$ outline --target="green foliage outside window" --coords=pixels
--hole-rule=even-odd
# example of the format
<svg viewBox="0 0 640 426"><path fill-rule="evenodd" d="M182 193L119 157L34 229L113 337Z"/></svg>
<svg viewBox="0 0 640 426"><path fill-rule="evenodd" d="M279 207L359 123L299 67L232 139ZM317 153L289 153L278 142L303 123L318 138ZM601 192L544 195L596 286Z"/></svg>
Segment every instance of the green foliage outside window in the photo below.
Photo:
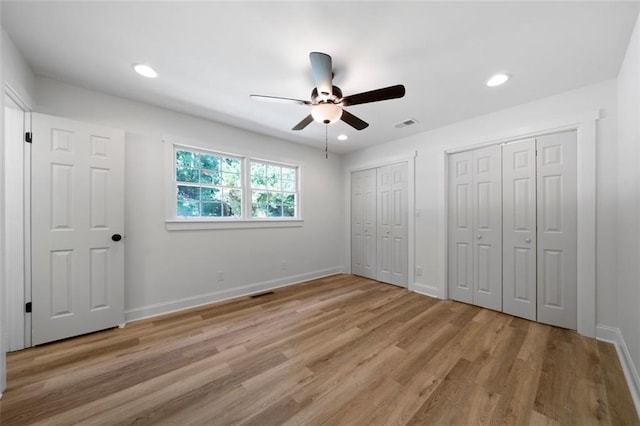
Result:
<svg viewBox="0 0 640 426"><path fill-rule="evenodd" d="M241 163L239 159L181 150L177 150L176 155L177 209L177 216L182 217L241 217L242 213Z"/></svg>
<svg viewBox="0 0 640 426"><path fill-rule="evenodd" d="M243 160L239 158L229 157L212 153L198 152L177 149L175 153L175 170L177 197L176 212L178 217L197 218L216 217L243 218L243 189L250 195L251 218L297 218L298 190L298 168L252 160L247 162L249 166L249 188L243 187Z"/></svg>
<svg viewBox="0 0 640 426"><path fill-rule="evenodd" d="M251 168L252 210L252 217L296 217L297 170L294 168L271 164L251 161Z"/></svg>

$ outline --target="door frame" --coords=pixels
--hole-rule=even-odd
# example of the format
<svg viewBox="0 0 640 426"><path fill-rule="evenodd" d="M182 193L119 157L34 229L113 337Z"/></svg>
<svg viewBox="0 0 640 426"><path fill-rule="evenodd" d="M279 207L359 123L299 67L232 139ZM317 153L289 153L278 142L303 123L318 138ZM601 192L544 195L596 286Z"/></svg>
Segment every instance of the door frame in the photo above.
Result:
<svg viewBox="0 0 640 426"><path fill-rule="evenodd" d="M31 203L31 172L30 168L31 148L30 144L20 141L23 148L15 151L16 155L10 163L11 170L5 169L7 175L12 172L22 174L23 188L7 188L5 195L7 201L22 199L23 228L12 228L13 238L7 238L6 245L6 257L11 253L15 254L22 262L6 262L6 277L22 277L22 280L6 280L6 300L5 309L7 321L7 351L13 351L23 349L31 346L31 329L30 314L24 312L24 305L31 300L31 244L30 235L31 225L30 221ZM32 107L11 85L5 82L3 95L14 103L24 112L24 132L31 132L31 117ZM5 141L6 145L12 141Z"/></svg>
<svg viewBox="0 0 640 426"><path fill-rule="evenodd" d="M561 132L575 130L577 139L577 242L578 246L577 257L577 333L589 337L596 337L596 158L597 122L600 118L600 110L585 114L572 116L525 129L515 129L498 138L481 141L475 144L453 149L443 150L440 154L438 175L441 180L438 195L438 222L446 225L438 229L438 245L439 249L438 266L439 298L448 299L447 254L448 244L447 201L448 193L447 164L448 154L499 144Z"/></svg>
<svg viewBox="0 0 640 426"><path fill-rule="evenodd" d="M347 273L351 273L351 249L352 245L351 224L351 176L353 172L382 167L403 163L407 163L408 221L408 237L407 241L408 247L407 254L408 284L407 289L410 291L415 291L415 158L417 155L417 151L413 151L403 155L394 156L383 162L364 162L351 167L345 170L345 178L346 186L345 191L346 221L346 227L345 231L347 236L345 250L348 260L345 270Z"/></svg>

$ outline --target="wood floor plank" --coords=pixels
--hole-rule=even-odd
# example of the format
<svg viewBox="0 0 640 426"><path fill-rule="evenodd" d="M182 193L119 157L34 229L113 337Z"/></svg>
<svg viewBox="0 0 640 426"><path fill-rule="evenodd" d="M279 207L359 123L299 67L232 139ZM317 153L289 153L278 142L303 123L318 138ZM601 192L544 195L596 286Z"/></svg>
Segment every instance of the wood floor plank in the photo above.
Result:
<svg viewBox="0 0 640 426"><path fill-rule="evenodd" d="M338 275L279 289L259 298L243 297L132 323L125 328L108 330L8 354L8 387L0 404L0 423L9 425L124 424L188 424L307 425L325 424L372 425L437 424L569 424L640 425L614 346L563 330L457 302L437 300L365 278L348 275Z"/></svg>

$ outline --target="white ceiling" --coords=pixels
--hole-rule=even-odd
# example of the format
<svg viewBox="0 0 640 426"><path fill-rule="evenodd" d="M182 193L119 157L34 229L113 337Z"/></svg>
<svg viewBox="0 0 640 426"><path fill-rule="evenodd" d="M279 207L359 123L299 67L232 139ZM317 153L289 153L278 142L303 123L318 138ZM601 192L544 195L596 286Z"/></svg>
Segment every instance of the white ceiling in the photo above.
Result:
<svg viewBox="0 0 640 426"><path fill-rule="evenodd" d="M360 133L341 122L329 126L330 151L342 153L381 143L596 82L616 77L639 9L639 2L376 2L187 2L181 1L165 2L15 2L2 0L2 24L37 74L218 121L280 138L321 148L324 144L324 126L315 122L299 133L289 130L308 114L308 107L251 101L251 93L309 99L313 84L308 55L313 50L332 55L336 83L346 95L397 84L405 84L408 95L401 99L350 107L349 111L371 124ZM158 79L150 80L137 76L130 67L137 62L149 62L159 73ZM498 70L514 75L506 85L491 89L483 83ZM401 129L393 128L393 124L414 117L420 124ZM343 143L334 137L345 132L350 139Z"/></svg>

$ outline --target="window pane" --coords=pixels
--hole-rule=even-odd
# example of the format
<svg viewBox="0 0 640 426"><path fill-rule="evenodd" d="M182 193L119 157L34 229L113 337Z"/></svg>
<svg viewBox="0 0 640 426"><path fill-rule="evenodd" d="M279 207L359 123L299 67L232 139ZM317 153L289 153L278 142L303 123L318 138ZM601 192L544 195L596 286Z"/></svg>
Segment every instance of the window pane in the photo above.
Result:
<svg viewBox="0 0 640 426"><path fill-rule="evenodd" d="M180 167L176 169L176 180L182 182L198 182L199 176L199 172L197 169L183 168L185 167Z"/></svg>
<svg viewBox="0 0 640 426"><path fill-rule="evenodd" d="M227 186L237 187L240 186L240 175L235 173L223 172L222 175L222 185Z"/></svg>
<svg viewBox="0 0 640 426"><path fill-rule="evenodd" d="M282 179L295 181L296 179L296 169L283 167L282 170Z"/></svg>
<svg viewBox="0 0 640 426"><path fill-rule="evenodd" d="M288 217L296 217L295 210L296 212L295 194L285 194L283 200L283 216Z"/></svg>
<svg viewBox="0 0 640 426"><path fill-rule="evenodd" d="M199 168L210 170L218 171L219 170L219 166L220 158L216 156L203 154L200 154L200 161Z"/></svg>
<svg viewBox="0 0 640 426"><path fill-rule="evenodd" d="M178 199L190 199L198 201L200 200L200 187L188 186L184 186L178 185Z"/></svg>
<svg viewBox="0 0 640 426"><path fill-rule="evenodd" d="M222 162L222 171L232 172L235 173L239 174L240 172L240 160L229 158L224 158Z"/></svg>
<svg viewBox="0 0 640 426"><path fill-rule="evenodd" d="M209 170L201 170L200 173L200 182L203 183L213 183L213 175L211 171Z"/></svg>
<svg viewBox="0 0 640 426"><path fill-rule="evenodd" d="M218 202L203 202L202 205L202 216L217 217L223 216L222 215L222 203Z"/></svg>
<svg viewBox="0 0 640 426"><path fill-rule="evenodd" d="M268 193L263 191L252 191L252 217L267 217L267 205Z"/></svg>
<svg viewBox="0 0 640 426"><path fill-rule="evenodd" d="M278 193L269 193L268 212L269 217L282 217L282 194Z"/></svg>
<svg viewBox="0 0 640 426"><path fill-rule="evenodd" d="M240 217L242 214L242 191L235 189L231 189L229 190L225 190L224 197L224 201L227 206L227 210L228 214L225 213L225 216Z"/></svg>
<svg viewBox="0 0 640 426"><path fill-rule="evenodd" d="M266 188L266 165L258 163L251 163L251 186L254 188Z"/></svg>
<svg viewBox="0 0 640 426"><path fill-rule="evenodd" d="M281 167L277 166L267 165L267 189L274 190L281 190Z"/></svg>
<svg viewBox="0 0 640 426"><path fill-rule="evenodd" d="M221 201L221 190L217 188L202 188L201 191L201 200L204 201Z"/></svg>
<svg viewBox="0 0 640 426"><path fill-rule="evenodd" d="M195 217L200 216L200 203L196 201L192 200L177 200L177 216L182 217Z"/></svg>
<svg viewBox="0 0 640 426"><path fill-rule="evenodd" d="M283 180L282 183L282 190L284 191L291 192L295 192L296 188L296 186L295 181Z"/></svg>
<svg viewBox="0 0 640 426"><path fill-rule="evenodd" d="M197 164L198 154L187 151L176 151L176 167L182 167L197 168Z"/></svg>

